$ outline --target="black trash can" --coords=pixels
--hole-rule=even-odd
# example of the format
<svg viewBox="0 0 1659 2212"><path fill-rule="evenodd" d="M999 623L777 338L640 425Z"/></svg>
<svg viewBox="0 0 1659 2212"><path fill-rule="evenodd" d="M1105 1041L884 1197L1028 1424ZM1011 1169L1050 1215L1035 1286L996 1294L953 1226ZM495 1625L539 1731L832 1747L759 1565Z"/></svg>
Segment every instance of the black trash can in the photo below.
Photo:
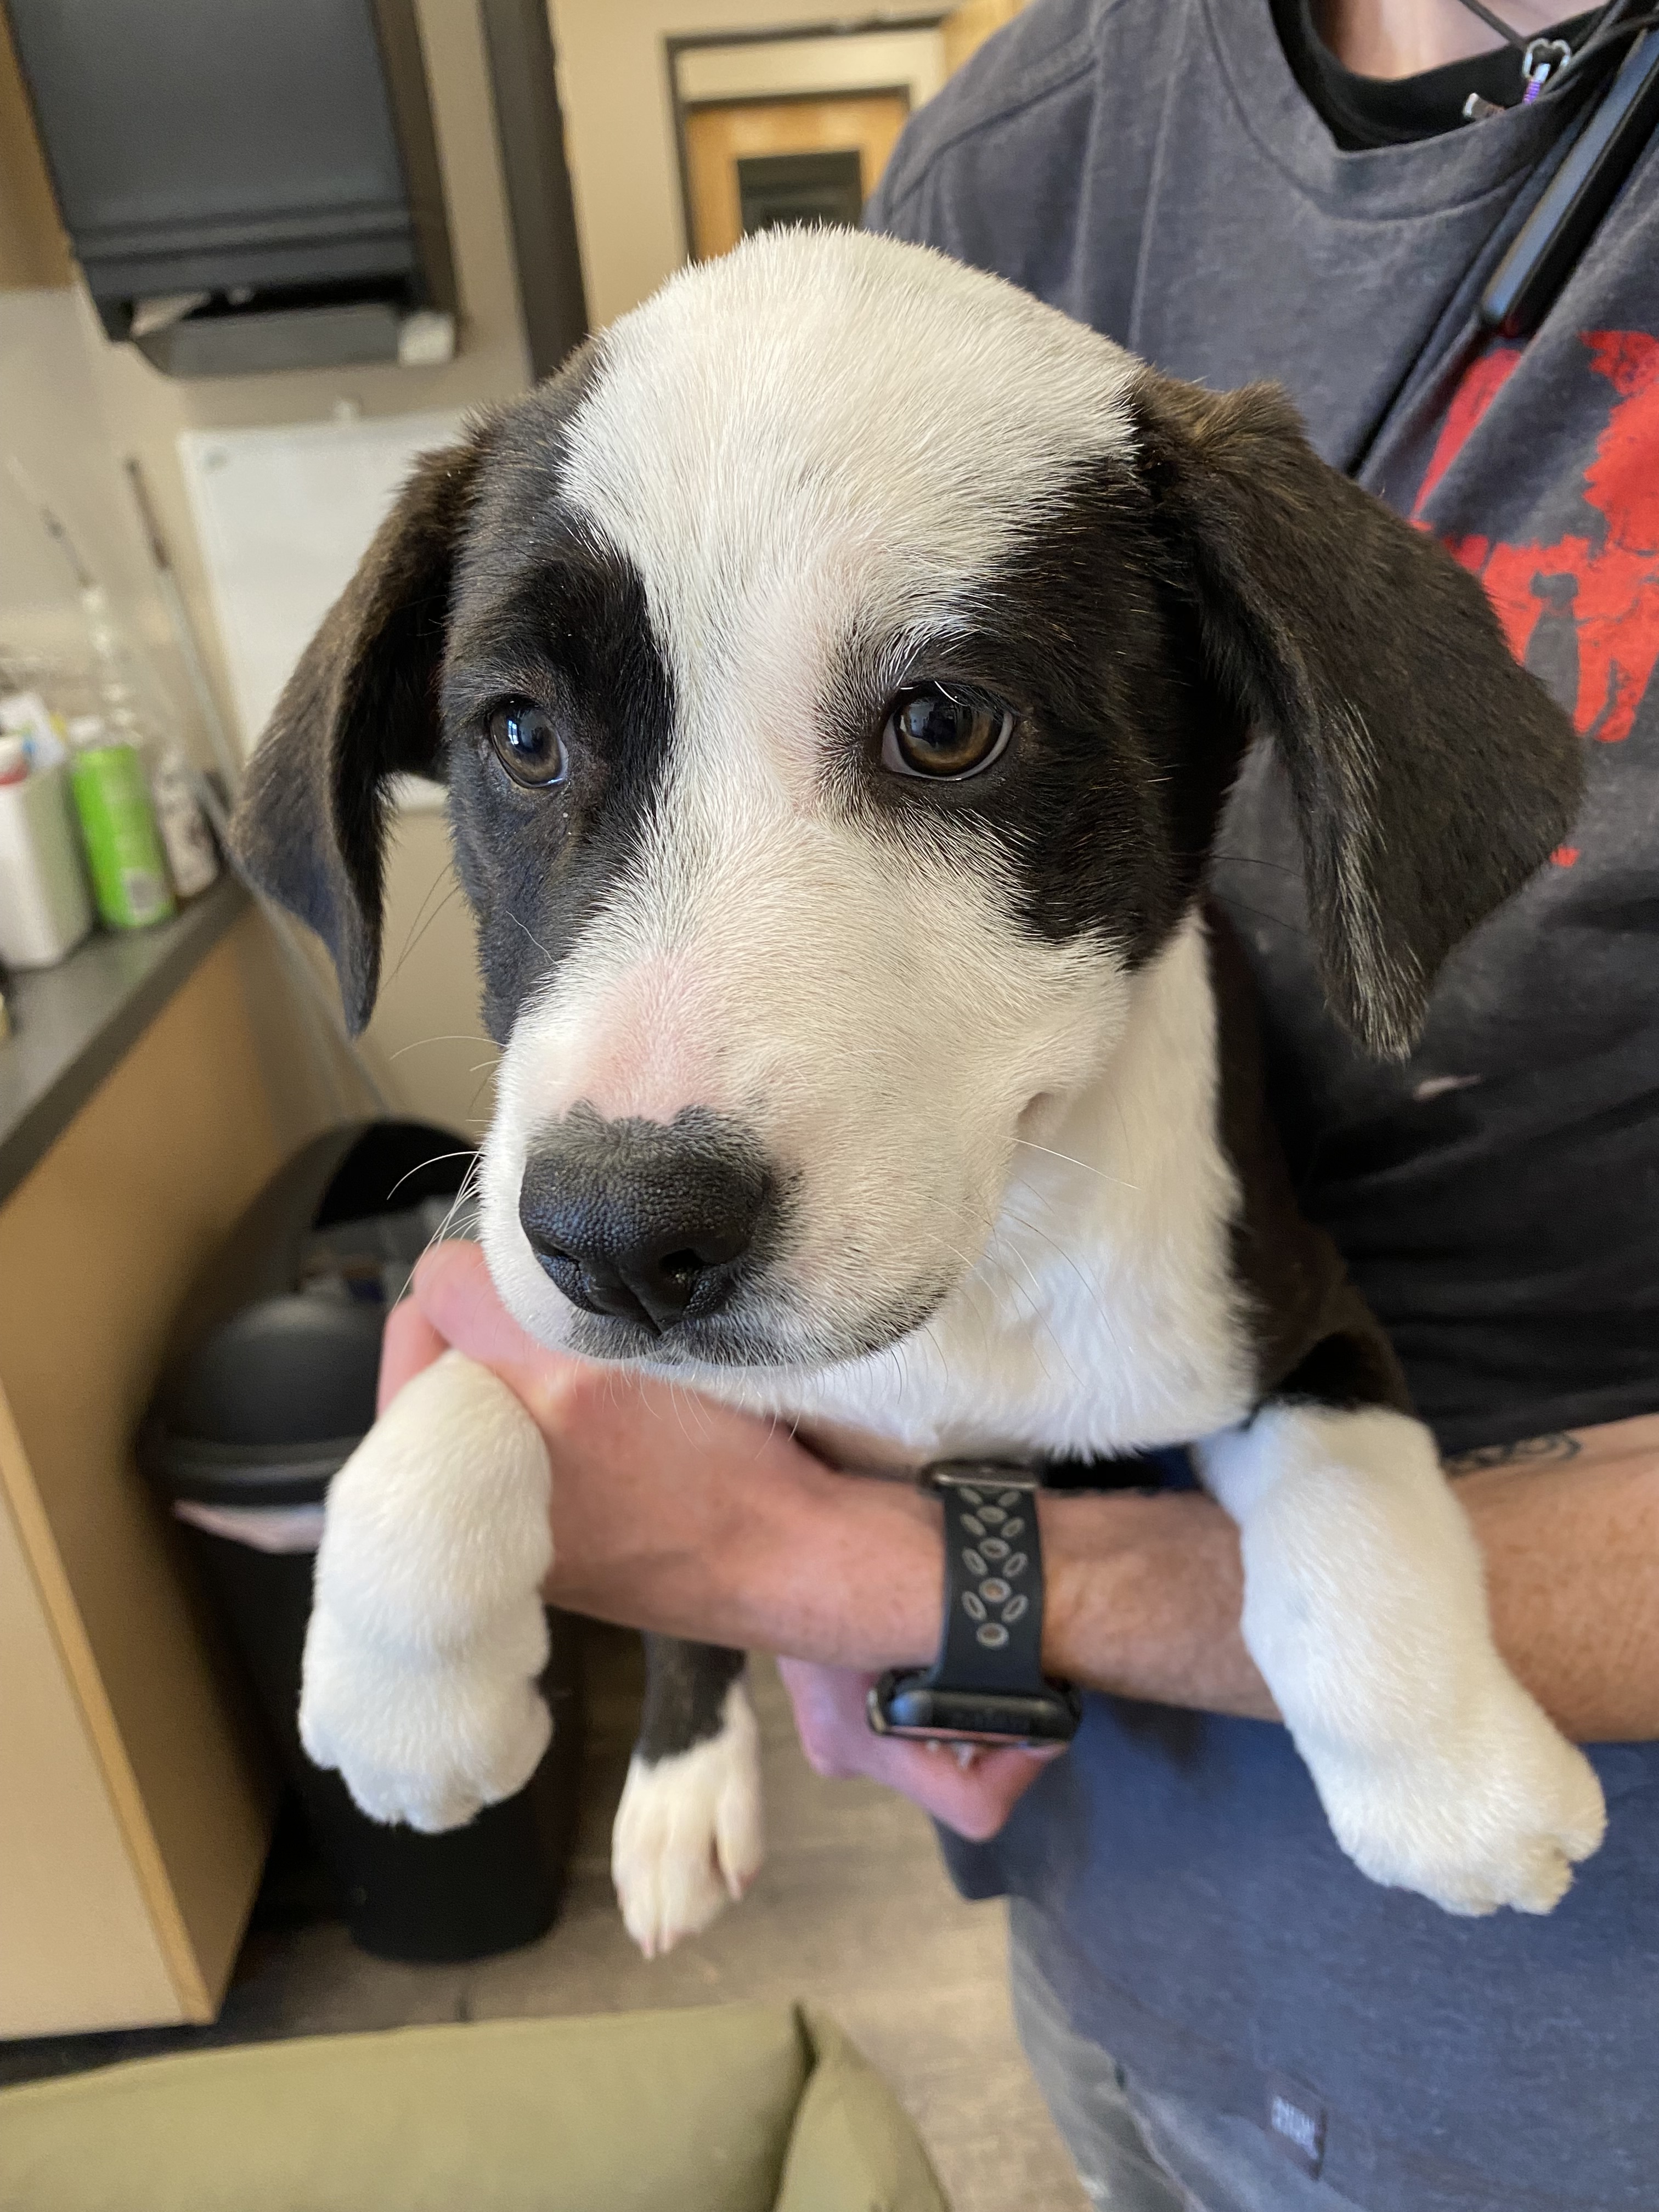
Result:
<svg viewBox="0 0 1659 2212"><path fill-rule="evenodd" d="M138 1448L143 1471L179 1517L249 1673L286 1778L302 1807L354 1939L372 1954L405 1961L457 1961L507 1950L543 1936L556 1917L575 1817L582 1729L579 1623L550 1609L550 1659L542 1686L555 1717L552 1744L526 1788L459 1830L434 1837L375 1823L355 1806L338 1776L313 1766L298 1741L297 1711L316 1542L327 1483L372 1424L382 1327L416 1258L450 1212L476 1149L447 1131L416 1122L374 1121L330 1130L292 1158L255 1200L186 1300Z"/></svg>

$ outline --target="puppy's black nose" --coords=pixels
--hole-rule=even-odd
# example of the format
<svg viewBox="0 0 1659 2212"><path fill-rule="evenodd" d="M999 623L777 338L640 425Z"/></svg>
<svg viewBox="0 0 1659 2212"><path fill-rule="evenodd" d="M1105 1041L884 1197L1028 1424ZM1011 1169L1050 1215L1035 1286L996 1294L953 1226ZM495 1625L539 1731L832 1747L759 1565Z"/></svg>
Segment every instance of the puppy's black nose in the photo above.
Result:
<svg viewBox="0 0 1659 2212"><path fill-rule="evenodd" d="M730 1294L741 1260L751 1246L766 1201L768 1178L759 1150L712 1112L689 1108L667 1124L630 1119L609 1121L580 1103L542 1132L526 1161L520 1191L520 1221L542 1267L568 1298L583 1310L632 1320L659 1332L713 1312Z"/></svg>

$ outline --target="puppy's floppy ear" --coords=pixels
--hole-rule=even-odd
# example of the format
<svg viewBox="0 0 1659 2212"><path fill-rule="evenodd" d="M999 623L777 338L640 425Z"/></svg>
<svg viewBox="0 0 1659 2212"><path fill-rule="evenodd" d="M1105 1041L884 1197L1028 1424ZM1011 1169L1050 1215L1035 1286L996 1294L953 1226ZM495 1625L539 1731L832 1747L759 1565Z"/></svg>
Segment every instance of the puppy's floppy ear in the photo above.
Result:
<svg viewBox="0 0 1659 2212"><path fill-rule="evenodd" d="M1511 656L1481 586L1429 538L1411 528L1311 452L1292 406L1279 389L1262 385L1218 397L1152 375L1142 391L1143 472L1176 566L1194 600L1209 682L1235 714L1278 744L1293 798L1322 979L1332 1006L1358 1041L1378 1056L1405 1057L1420 1032L1431 983L1453 946L1535 871L1569 830L1581 797L1583 750L1568 718Z"/></svg>
<svg viewBox="0 0 1659 2212"><path fill-rule="evenodd" d="M256 884L318 932L333 957L349 1028L360 1032L372 1012L379 981L386 781L397 773L441 774L438 678L445 647L453 568L488 435L481 429L466 444L423 455L349 584L294 670L253 755L231 830L236 858Z"/></svg>

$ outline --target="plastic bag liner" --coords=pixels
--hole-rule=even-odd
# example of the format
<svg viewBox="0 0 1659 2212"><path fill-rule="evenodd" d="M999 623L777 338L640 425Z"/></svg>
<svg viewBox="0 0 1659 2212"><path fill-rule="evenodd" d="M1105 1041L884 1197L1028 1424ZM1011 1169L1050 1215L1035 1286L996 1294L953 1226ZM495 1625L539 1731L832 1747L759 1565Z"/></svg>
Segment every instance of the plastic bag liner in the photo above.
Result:
<svg viewBox="0 0 1659 2212"><path fill-rule="evenodd" d="M284 1507L217 1506L183 1498L174 1502L172 1510L177 1518L210 1534L270 1554L314 1554L320 1546L325 1510L321 1504Z"/></svg>
<svg viewBox="0 0 1659 2212"><path fill-rule="evenodd" d="M186 1298L138 1448L142 1468L179 1520L250 1676L284 1772L306 1814L355 1940L382 1957L433 1961L477 1958L536 1939L555 1919L574 1819L581 1737L578 1624L550 1611L551 1656L542 1686L555 1714L554 1742L526 1789L459 1830L435 1837L376 1824L354 1805L338 1776L313 1767L299 1742L296 1715L313 1567L328 1483L373 1423L381 1331L417 1257L437 1233L468 1233L460 1196L476 1149L448 1132L416 1122L356 1123L324 1133L289 1161L255 1200Z"/></svg>

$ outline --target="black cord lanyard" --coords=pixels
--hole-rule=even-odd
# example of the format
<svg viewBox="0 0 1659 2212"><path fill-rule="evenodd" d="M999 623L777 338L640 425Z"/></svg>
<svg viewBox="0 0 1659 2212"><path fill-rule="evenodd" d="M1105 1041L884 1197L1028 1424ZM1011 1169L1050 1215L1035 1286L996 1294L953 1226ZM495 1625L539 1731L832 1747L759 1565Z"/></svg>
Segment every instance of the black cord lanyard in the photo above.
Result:
<svg viewBox="0 0 1659 2212"><path fill-rule="evenodd" d="M1595 14L1587 36L1576 49L1562 40L1544 36L1527 38L1481 0L1459 0L1459 3L1506 41L1520 56L1527 87L1522 104L1533 104L1547 88L1553 92L1581 75L1591 61L1659 23L1659 15L1647 14L1632 20L1630 11L1635 0L1608 0ZM1478 120L1499 110L1498 105L1473 94L1464 111L1467 120Z"/></svg>
<svg viewBox="0 0 1659 2212"><path fill-rule="evenodd" d="M1628 41L1628 49L1599 96L1588 101L1565 127L1559 167L1483 292L1480 310L1482 324L1510 338L1527 337L1540 325L1659 121L1659 13L1630 14L1635 0L1608 0L1577 48L1547 36L1527 40L1480 0L1459 2L1520 52L1526 87L1522 103L1531 104L1587 82L1592 63L1608 59ZM1506 110L1473 94L1463 112L1473 123Z"/></svg>

